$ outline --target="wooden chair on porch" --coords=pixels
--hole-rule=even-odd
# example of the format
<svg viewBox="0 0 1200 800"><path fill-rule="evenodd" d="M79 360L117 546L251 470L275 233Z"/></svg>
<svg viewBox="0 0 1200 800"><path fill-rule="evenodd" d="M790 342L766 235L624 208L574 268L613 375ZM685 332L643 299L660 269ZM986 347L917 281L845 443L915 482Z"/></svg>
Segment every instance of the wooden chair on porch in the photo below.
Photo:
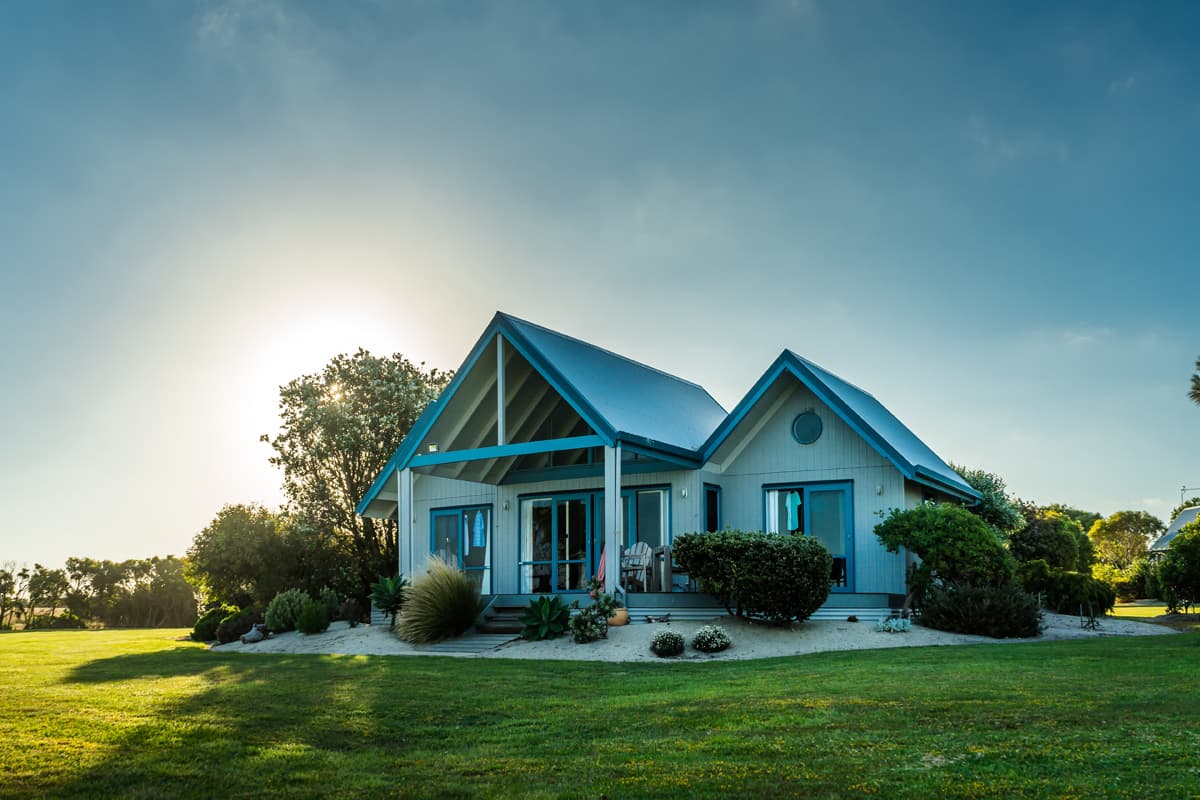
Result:
<svg viewBox="0 0 1200 800"><path fill-rule="evenodd" d="M632 588L631 584L636 583L639 591L647 591L647 575L652 557L651 547L646 542L636 542L624 551L621 558L621 568L622 582L627 590Z"/></svg>

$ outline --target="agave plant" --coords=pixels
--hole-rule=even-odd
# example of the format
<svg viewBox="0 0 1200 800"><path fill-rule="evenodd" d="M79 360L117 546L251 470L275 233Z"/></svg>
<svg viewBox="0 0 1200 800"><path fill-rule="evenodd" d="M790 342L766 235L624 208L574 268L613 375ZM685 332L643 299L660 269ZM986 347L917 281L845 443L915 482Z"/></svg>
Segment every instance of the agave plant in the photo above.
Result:
<svg viewBox="0 0 1200 800"><path fill-rule="evenodd" d="M522 618L524 628L522 635L526 640L537 641L559 637L566 631L570 616L570 608L557 597L541 596L531 601Z"/></svg>
<svg viewBox="0 0 1200 800"><path fill-rule="evenodd" d="M375 606L389 616L391 627L395 625L396 616L403 603L405 591L408 585L407 580L399 574L391 578L383 577L371 588L370 600Z"/></svg>

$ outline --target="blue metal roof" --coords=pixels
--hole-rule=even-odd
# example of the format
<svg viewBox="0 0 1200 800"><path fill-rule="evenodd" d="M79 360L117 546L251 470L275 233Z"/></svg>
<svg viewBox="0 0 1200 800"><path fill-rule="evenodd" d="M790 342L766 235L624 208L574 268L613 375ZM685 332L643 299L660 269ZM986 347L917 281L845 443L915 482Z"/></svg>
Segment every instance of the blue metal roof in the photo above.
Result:
<svg viewBox="0 0 1200 800"><path fill-rule="evenodd" d="M978 500L981 495L869 393L789 350L784 350L781 354L711 437L704 449L703 460L708 460L771 385L785 373L792 374L909 479L969 500Z"/></svg>
<svg viewBox="0 0 1200 800"><path fill-rule="evenodd" d="M1181 510L1167 530L1150 548L1150 552L1166 551L1181 529L1186 525L1196 520L1200 513L1200 507L1192 506Z"/></svg>
<svg viewBox="0 0 1200 800"><path fill-rule="evenodd" d="M567 386L587 402L612 430L616 439L642 441L651 445L665 445L694 455L728 412L701 386L582 341L505 314L499 314L511 327L510 336L517 336L548 364L554 367Z"/></svg>
<svg viewBox="0 0 1200 800"><path fill-rule="evenodd" d="M737 406L728 414L703 387L601 348L498 311L442 395L424 411L356 509L362 515L394 472L409 465L418 447L483 352L497 335L503 335L587 422L606 445L621 442L679 459L679 463L698 467L708 460L764 393L785 371L796 377L911 480L972 501L981 496L869 393L786 349Z"/></svg>

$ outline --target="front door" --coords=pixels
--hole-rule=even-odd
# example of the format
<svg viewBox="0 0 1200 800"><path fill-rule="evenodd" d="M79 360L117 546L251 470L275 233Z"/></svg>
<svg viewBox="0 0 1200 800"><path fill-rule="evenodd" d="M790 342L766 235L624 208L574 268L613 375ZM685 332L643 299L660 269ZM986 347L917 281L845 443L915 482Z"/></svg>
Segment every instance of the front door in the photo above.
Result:
<svg viewBox="0 0 1200 800"><path fill-rule="evenodd" d="M521 499L521 592L528 594L576 592L586 591L592 563L592 497L588 494L527 498Z"/></svg>

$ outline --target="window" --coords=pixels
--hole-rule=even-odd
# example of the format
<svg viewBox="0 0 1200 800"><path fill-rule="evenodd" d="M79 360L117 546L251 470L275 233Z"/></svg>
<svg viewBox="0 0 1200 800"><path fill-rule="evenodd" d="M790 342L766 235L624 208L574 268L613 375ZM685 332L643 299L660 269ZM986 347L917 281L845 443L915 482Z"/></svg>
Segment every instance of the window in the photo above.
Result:
<svg viewBox="0 0 1200 800"><path fill-rule="evenodd" d="M853 559L852 487L849 482L764 486L764 530L768 532L810 536L821 542L834 558L832 578L834 590L852 591Z"/></svg>
<svg viewBox="0 0 1200 800"><path fill-rule="evenodd" d="M492 510L489 505L438 509L431 511L431 543L430 552L457 566L474 579L482 594L490 594L491 532L491 516Z"/></svg>
<svg viewBox="0 0 1200 800"><path fill-rule="evenodd" d="M704 491L705 506L704 513L705 532L714 532L720 530L721 526L721 487L710 484L704 484Z"/></svg>

